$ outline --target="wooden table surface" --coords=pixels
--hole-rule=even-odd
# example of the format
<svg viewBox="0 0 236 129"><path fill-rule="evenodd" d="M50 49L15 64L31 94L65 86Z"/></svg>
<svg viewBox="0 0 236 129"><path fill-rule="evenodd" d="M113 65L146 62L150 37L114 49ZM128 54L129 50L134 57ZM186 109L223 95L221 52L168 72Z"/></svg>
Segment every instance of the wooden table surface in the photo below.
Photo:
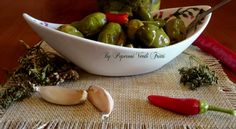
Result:
<svg viewBox="0 0 236 129"><path fill-rule="evenodd" d="M3 82L6 78L6 73L4 69L13 69L18 66L17 59L24 54L26 50L18 40L23 40L32 46L40 41L40 39L36 33L32 31L22 17L22 13L26 12L36 18L47 21L51 22L64 23L68 23L80 19L89 13L93 12L97 10L95 0L59 0L55 1L51 0L38 0L40 1L32 0L23 1L13 0L1 0L0 7L0 29L1 27L0 36L0 81ZM230 3L221 8L214 12L211 20L209 24L204 33L212 37L220 42L225 46L231 49L236 53L236 47L235 43L236 39L236 19L235 15L236 1L232 0ZM182 6L197 5L208 5L213 6L221 0L162 0L161 3L161 8L178 7ZM236 83L236 73L234 73L229 69L223 65L223 67L226 73L231 80Z"/></svg>

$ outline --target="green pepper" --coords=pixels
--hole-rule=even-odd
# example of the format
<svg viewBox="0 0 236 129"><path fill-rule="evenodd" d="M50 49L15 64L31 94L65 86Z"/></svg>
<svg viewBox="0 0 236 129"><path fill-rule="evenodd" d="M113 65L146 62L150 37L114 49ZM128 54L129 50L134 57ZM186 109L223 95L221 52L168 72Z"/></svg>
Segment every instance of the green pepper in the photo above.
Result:
<svg viewBox="0 0 236 129"><path fill-rule="evenodd" d="M61 25L59 28L58 26L58 30L66 33L81 37L84 37L83 34L74 27L68 24L63 24L65 25Z"/></svg>
<svg viewBox="0 0 236 129"><path fill-rule="evenodd" d="M165 30L167 34L170 38L172 42L176 42L181 41L185 39L187 34L186 31L187 28L186 27L183 21L184 20L182 20L179 18L176 18L172 19L168 21L167 22L165 26Z"/></svg>
<svg viewBox="0 0 236 129"><path fill-rule="evenodd" d="M158 18L154 18L154 20L152 21L141 21L145 24L151 24L155 25L160 28L163 28L165 26L166 22L164 19Z"/></svg>
<svg viewBox="0 0 236 129"><path fill-rule="evenodd" d="M161 0L149 0L151 3L151 11L155 11L159 10L160 6Z"/></svg>
<svg viewBox="0 0 236 129"><path fill-rule="evenodd" d="M111 22L107 24L99 34L98 39L98 41L106 43L111 44L117 45L120 39L119 40L121 33L122 35L122 29L120 24ZM121 44L120 42L119 44Z"/></svg>
<svg viewBox="0 0 236 129"><path fill-rule="evenodd" d="M134 40L135 38L135 34L140 27L143 26L143 22L137 19L133 19L129 21L127 27L127 34L129 39Z"/></svg>
<svg viewBox="0 0 236 129"><path fill-rule="evenodd" d="M118 12L124 13L128 13L130 17L133 17L133 14L132 9L133 11L132 6L128 5L127 5L123 6L123 8Z"/></svg>
<svg viewBox="0 0 236 129"><path fill-rule="evenodd" d="M127 39L126 33L122 30L119 37L117 42L116 45L120 46L124 46L126 42L126 37Z"/></svg>
<svg viewBox="0 0 236 129"><path fill-rule="evenodd" d="M170 40L168 36L164 31L162 28L158 28L157 26L151 24L147 24L142 26L137 30L137 34L136 35L139 40L144 45L148 47L157 48L167 46L170 44Z"/></svg>
<svg viewBox="0 0 236 129"><path fill-rule="evenodd" d="M127 6L126 1L126 0L125 1L115 0L98 0L98 6L101 11L106 12L112 12L116 11L114 12L120 11L126 4Z"/></svg>
<svg viewBox="0 0 236 129"><path fill-rule="evenodd" d="M144 10L148 10L148 12L150 12L158 10L160 6L160 1L162 0L98 0L98 7L101 11L106 12L126 12L130 14L129 16L133 16L132 13L137 11L138 7L141 6L142 6Z"/></svg>
<svg viewBox="0 0 236 129"><path fill-rule="evenodd" d="M105 14L100 12L95 12L97 13L93 13L83 18L82 20L71 23L71 25L75 27L87 37L93 36L94 35L101 31L101 30L106 23L106 18Z"/></svg>
<svg viewBox="0 0 236 129"><path fill-rule="evenodd" d="M152 15L150 10L145 8L141 5L136 9L134 11L135 17L136 17L141 20L150 21L154 20L153 19Z"/></svg>
<svg viewBox="0 0 236 129"><path fill-rule="evenodd" d="M159 9L161 0L126 0L129 1L129 4L135 7L136 6L142 5L145 9L147 9L151 11L155 11Z"/></svg>

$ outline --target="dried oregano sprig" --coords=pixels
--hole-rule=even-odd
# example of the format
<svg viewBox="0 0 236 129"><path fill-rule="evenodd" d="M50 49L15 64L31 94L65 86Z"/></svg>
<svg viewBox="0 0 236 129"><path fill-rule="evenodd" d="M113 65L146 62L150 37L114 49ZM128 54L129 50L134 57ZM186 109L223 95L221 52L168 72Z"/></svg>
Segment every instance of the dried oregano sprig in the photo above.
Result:
<svg viewBox="0 0 236 129"><path fill-rule="evenodd" d="M23 82L21 83L16 84L9 86L5 86L2 90L1 88L0 96L1 100L0 98L0 103L1 107L6 108L8 108L13 102L23 100L23 99L31 96L34 91L33 87L29 84L22 84L27 82Z"/></svg>
<svg viewBox="0 0 236 129"><path fill-rule="evenodd" d="M201 60L194 56L187 53L184 53L190 55L190 60L194 60L198 62L199 64L197 66L187 67L183 67L178 70L180 75L181 75L180 82L184 84L185 85L190 86L188 87L192 90L194 90L201 86L208 86L214 84L216 84L218 80L218 78L215 73L215 71L212 71L207 65L203 64L200 62Z"/></svg>
<svg viewBox="0 0 236 129"><path fill-rule="evenodd" d="M5 108L9 107L12 103L16 101L21 100L30 96L34 93L34 87L36 86L51 85L57 85L65 81L72 81L77 80L79 79L79 75L76 68L73 64L66 61L66 60L54 53L48 52L44 50L41 46L41 43L31 48L26 44L24 43L27 49L27 53L22 57L19 60L19 64L20 64L18 68L15 72L13 72L9 79L8 83L1 86L0 95L0 106L4 108Z"/></svg>
<svg viewBox="0 0 236 129"><path fill-rule="evenodd" d="M206 86L211 85L215 83L217 83L218 78L213 70L212 72L207 65L199 65L190 68L184 67L180 69L179 70L180 75L181 73L181 77L180 82L184 84L189 86L191 90L195 90L197 88L201 86Z"/></svg>

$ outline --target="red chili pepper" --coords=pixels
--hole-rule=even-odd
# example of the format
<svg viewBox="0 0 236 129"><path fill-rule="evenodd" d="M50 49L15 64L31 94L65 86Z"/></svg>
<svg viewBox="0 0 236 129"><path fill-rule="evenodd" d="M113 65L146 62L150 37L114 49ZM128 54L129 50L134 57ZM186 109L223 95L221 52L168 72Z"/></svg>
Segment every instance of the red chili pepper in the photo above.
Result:
<svg viewBox="0 0 236 129"><path fill-rule="evenodd" d="M124 24L128 22L128 18L129 14L127 13L117 13L107 12L109 13L105 13L106 17L109 23L110 22L115 22L120 24Z"/></svg>
<svg viewBox="0 0 236 129"><path fill-rule="evenodd" d="M194 45L198 46L201 50L213 56L217 59L221 61L224 64L230 68L235 72L236 72L236 53L231 50L228 48L227 48L220 43L214 39L208 36L201 34L198 38L193 44Z"/></svg>
<svg viewBox="0 0 236 129"><path fill-rule="evenodd" d="M234 110L221 108L213 106L208 105L206 101L201 101L196 99L190 98L173 98L165 96L154 95L150 95L149 97L148 95L148 99L150 103L158 107L172 111L183 115L195 115L207 112L208 110L222 112L230 114L234 116L236 115L236 111Z"/></svg>

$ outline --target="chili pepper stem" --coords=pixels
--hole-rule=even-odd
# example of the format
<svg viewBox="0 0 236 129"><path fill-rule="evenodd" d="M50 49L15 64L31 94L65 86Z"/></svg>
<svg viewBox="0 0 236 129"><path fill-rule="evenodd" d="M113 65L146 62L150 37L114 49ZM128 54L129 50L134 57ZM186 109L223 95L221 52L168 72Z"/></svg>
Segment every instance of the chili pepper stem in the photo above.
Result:
<svg viewBox="0 0 236 129"><path fill-rule="evenodd" d="M236 111L232 109L227 109L214 106L210 105L209 104L208 110L211 111L215 111L220 112L227 113L231 115L236 116Z"/></svg>

